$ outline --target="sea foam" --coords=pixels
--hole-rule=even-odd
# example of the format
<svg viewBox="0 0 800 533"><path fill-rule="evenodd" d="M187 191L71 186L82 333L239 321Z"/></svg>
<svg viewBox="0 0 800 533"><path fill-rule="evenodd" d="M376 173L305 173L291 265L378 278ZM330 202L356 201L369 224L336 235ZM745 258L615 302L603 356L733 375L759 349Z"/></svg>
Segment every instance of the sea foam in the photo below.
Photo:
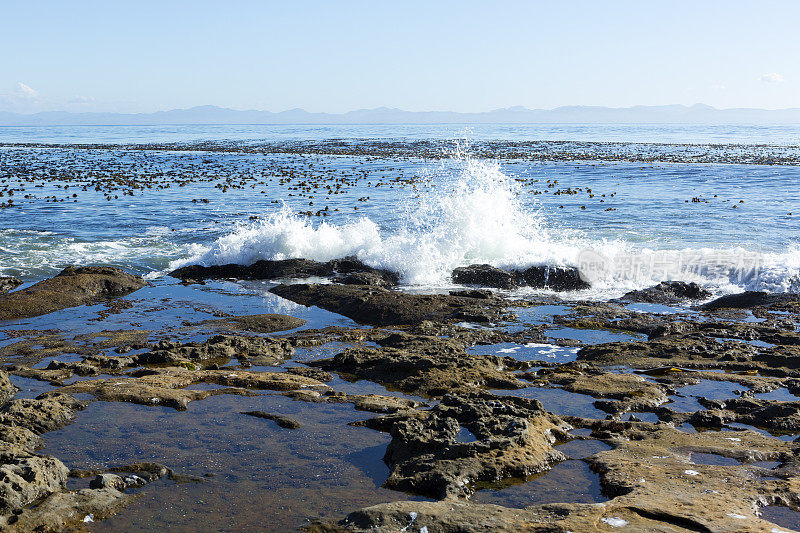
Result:
<svg viewBox="0 0 800 533"><path fill-rule="evenodd" d="M509 266L525 263L563 264L576 260L579 250L574 243L561 243L552 239L538 210L524 209L519 201L513 181L501 171L496 163L462 157L457 173L430 180L421 195L402 208L399 223L391 231L380 227L366 216L340 224L322 222L315 224L307 217L295 214L288 204L261 220L239 226L231 233L220 238L200 254L174 265L196 263L207 265L231 263L249 264L260 259L274 260L300 257L322 261L345 256L355 256L369 265L394 270L408 285L446 285L453 267L474 263L488 263Z"/></svg>
<svg viewBox="0 0 800 533"><path fill-rule="evenodd" d="M342 223L316 222L309 217L296 214L288 203L257 221L244 223L189 258L172 262L171 268L191 264L211 265L232 263L249 264L261 259L271 260L304 258L322 261L354 255L370 266L388 269L399 274L404 285L443 288L451 285L450 274L455 267L485 262L502 268L517 269L534 265L577 266L592 285L592 291L581 293L585 298L609 298L667 280L695 281L721 294L756 289L791 293L800 290L800 247L794 246L782 253L759 254L740 248L659 249L638 246L620 240L593 239L565 228L551 226L539 206L521 203L516 182L503 172L497 162L476 159L457 153L455 172L436 172L423 184L421 193L401 206L398 224L383 228L367 217L355 218Z"/></svg>

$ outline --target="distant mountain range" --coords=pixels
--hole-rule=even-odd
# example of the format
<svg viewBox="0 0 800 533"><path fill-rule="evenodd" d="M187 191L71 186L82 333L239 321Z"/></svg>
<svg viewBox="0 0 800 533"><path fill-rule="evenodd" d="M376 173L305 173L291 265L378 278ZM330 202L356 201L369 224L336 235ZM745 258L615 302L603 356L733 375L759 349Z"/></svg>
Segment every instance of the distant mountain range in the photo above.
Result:
<svg viewBox="0 0 800 533"><path fill-rule="evenodd" d="M123 125L210 124L364 124L497 123L683 123L706 124L777 124L800 123L800 108L773 110L750 108L719 109L703 104L696 104L692 106L675 105L616 108L593 106L568 106L551 109L530 109L519 106L477 113L462 113L446 111L433 111L415 112L383 107L357 110L341 114L313 113L298 108L276 113L265 111L228 109L214 106L200 106L187 109L132 114L99 112L79 113L59 111L24 114L0 111L0 126L51 125Z"/></svg>

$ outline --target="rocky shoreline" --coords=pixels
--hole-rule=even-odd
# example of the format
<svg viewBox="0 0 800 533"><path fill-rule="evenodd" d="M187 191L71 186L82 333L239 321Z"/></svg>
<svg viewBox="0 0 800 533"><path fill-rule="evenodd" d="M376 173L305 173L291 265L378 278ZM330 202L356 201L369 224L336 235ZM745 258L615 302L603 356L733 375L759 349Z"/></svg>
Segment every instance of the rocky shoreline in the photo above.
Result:
<svg viewBox="0 0 800 533"><path fill-rule="evenodd" d="M3 529L22 531L84 530L124 509L154 482L199 483L203 480L161 463L106 464L102 469L69 468L57 457L37 453L50 433L75 422L90 404L123 402L177 414L213 397L247 398L266 393L313 406L345 405L370 415L349 424L389 435L382 460L390 469L381 486L408 495L408 499L353 509L345 517L319 518L309 509L306 531L755 531L772 532L799 529L786 521L800 517L800 467L796 437L800 432L800 296L747 293L705 302L711 296L692 284L669 282L607 302L569 301L550 296L516 301L490 289L524 285L579 290L577 270L556 269L511 273L480 264L454 273L454 280L471 286L448 294L413 294L396 289L397 277L346 258L325 263L300 260L261 262L250 266L188 267L172 273L188 287L214 279L283 280L269 294L303 306L314 306L353 320L356 325L303 329L305 321L286 313L228 315L176 329L173 335L157 338L147 325L70 339L63 331L13 327L14 322L81 305L105 305L107 313L121 313L145 281L110 267L69 268L54 278L20 289L11 280L0 298L0 316L10 328L0 349L0 523ZM593 503L567 501L511 507L480 502L482 491L534 486L564 461L579 461L597 477L603 496ZM247 409L240 412L257 424L276 424L280 431L303 432L306 424L286 413ZM15 378L47 383L50 389L34 398L20 397ZM596 443L600 451L576 459L562 449L565 443ZM362 394L341 390L341 381L379 384L386 392ZM301 359L299 352L330 346L329 356ZM569 408L549 399L546 393L561 394ZM324 283L308 283L309 276L330 278ZM78 489L71 480L90 481ZM659 305L657 313L640 305Z"/></svg>

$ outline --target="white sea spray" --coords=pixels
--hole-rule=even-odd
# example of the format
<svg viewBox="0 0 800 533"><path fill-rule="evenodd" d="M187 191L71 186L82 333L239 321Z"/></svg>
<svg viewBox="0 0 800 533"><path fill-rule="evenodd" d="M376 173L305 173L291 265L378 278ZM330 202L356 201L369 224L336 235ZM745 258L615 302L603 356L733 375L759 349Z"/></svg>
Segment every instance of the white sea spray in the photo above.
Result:
<svg viewBox="0 0 800 533"><path fill-rule="evenodd" d="M668 248L636 247L632 243L614 239L591 239L567 228L553 226L537 206L521 202L516 182L496 162L475 159L458 150L454 155L455 171L433 171L421 186L421 193L398 208L398 221L381 225L364 215L337 224L298 215L289 203L255 221L241 224L208 246L194 246L190 257L170 263L170 268L191 264L250 264L260 259L272 260L302 258L324 261L353 255L369 265L397 272L405 285L421 288L443 288L451 285L450 274L455 267L483 263L509 269L522 269L533 265L576 266L593 287L580 295L585 298L610 298L666 280L694 281L720 294L752 290L795 292L800 290L800 245L794 244L782 253L756 253L743 247L711 248Z"/></svg>

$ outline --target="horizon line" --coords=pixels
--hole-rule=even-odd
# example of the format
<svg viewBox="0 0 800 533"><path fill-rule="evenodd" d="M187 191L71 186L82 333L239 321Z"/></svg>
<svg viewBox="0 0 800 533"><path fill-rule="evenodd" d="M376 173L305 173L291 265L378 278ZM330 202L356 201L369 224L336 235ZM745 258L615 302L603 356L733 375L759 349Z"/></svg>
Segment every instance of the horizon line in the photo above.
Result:
<svg viewBox="0 0 800 533"><path fill-rule="evenodd" d="M638 104L617 107L589 104L570 104L557 106L550 108L531 108L520 105L495 108L483 111L458 111L442 109L418 110L409 110L397 107L391 107L383 105L371 108L357 108L342 112L320 111L309 111L302 107L293 107L278 111L252 108L240 109L212 104L203 104L187 107L178 107L167 109L160 109L153 111L78 111L62 109L54 109L31 112L23 112L0 109L0 113L22 116L32 116L51 113L84 114L145 115L206 109L210 109L242 113L258 113L281 114L292 112L301 112L314 115L344 115L361 112L371 112L388 111L415 114L432 113L446 113L460 115L477 115L498 112L549 112L572 109L578 109L618 111L644 109L670 108L699 109L711 111L763 111L767 112L798 111L800 107L773 108L755 107L717 107L700 102L691 105L675 103L671 104Z"/></svg>
<svg viewBox="0 0 800 533"><path fill-rule="evenodd" d="M390 126L472 125L512 125L521 126L540 125L545 126L550 125L591 126L614 124L633 126L642 125L681 125L710 126L745 126L762 125L757 123L737 122L723 123L681 122L559 122L552 122L420 122L351 122L343 123L321 122L282 122L272 123L256 122L250 123L196 122L129 123L103 123L89 124L85 123L71 124L0 124L0 128L55 127L75 128L80 127L141 127L164 126L274 126L278 127L297 126ZM769 125L800 125L800 119L796 122L782 122ZM7 143L0 141L2 145L20 143Z"/></svg>

